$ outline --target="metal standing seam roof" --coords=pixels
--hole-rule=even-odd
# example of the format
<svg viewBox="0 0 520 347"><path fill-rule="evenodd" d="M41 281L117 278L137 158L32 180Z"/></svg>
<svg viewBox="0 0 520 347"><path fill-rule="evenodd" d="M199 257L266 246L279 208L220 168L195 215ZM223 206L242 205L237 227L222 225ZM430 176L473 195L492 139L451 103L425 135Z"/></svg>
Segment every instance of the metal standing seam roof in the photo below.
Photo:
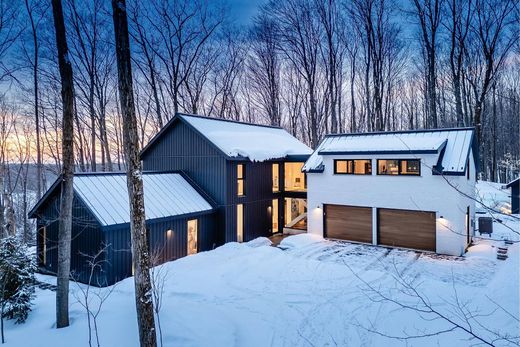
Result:
<svg viewBox="0 0 520 347"><path fill-rule="evenodd" d="M353 134L327 135L309 158L303 167L303 171L310 172L323 170L323 155L342 154L353 154L418 153L438 153L442 155L440 163L445 173L460 173L465 171L466 162L473 144L474 128L460 128L458 129L444 129L378 133Z"/></svg>
<svg viewBox="0 0 520 347"><path fill-rule="evenodd" d="M247 158L252 161L261 161L284 158L288 156L310 155L313 150L293 136L284 129L280 127L249 123L203 116L178 113L145 147L141 153L142 156L156 143L164 136L168 129L178 120L185 122L226 156L234 158L238 157Z"/></svg>
<svg viewBox="0 0 520 347"><path fill-rule="evenodd" d="M209 211L213 209L209 202L195 190L187 180L179 173L144 173L143 178L146 220ZM74 180L74 190L103 226L130 223L129 204L127 189L126 174L120 174L113 174L75 175Z"/></svg>

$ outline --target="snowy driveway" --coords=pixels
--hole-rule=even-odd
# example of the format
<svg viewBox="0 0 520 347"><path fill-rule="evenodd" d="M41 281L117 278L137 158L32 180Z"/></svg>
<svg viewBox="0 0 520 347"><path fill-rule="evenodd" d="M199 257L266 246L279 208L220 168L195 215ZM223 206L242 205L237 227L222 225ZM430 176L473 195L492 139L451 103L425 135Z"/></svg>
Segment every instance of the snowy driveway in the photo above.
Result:
<svg viewBox="0 0 520 347"><path fill-rule="evenodd" d="M300 245L294 238L283 242L281 246L291 256L313 260L343 264L356 272L361 271L373 270L386 272L391 271L396 271L403 275L416 278L424 277L450 283L454 280L456 284L478 287L486 286L492 278L496 265L496 260L478 257L464 257L444 256L431 253L351 243L342 241L320 240L313 242L306 240Z"/></svg>

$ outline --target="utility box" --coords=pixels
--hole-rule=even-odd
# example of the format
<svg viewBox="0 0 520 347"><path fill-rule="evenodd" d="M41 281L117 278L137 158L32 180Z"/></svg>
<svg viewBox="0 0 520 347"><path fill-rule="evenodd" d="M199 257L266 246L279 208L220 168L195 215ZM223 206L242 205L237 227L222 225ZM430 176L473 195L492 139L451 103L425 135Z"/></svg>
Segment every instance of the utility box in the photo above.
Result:
<svg viewBox="0 0 520 347"><path fill-rule="evenodd" d="M491 235L493 231L493 219L490 217L479 217L479 223L478 221L479 227L478 229L480 234L487 234Z"/></svg>

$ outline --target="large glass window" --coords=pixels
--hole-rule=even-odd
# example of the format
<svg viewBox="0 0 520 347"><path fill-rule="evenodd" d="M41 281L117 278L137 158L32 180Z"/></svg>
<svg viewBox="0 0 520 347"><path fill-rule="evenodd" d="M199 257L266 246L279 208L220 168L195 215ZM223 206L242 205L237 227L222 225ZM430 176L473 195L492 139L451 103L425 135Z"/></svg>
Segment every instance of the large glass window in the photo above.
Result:
<svg viewBox="0 0 520 347"><path fill-rule="evenodd" d="M273 199L272 202L271 212L272 220L272 232L274 233L279 232L278 217L279 219L279 206L278 199Z"/></svg>
<svg viewBox="0 0 520 347"><path fill-rule="evenodd" d="M243 204L238 204L237 207L237 242L243 242L243 235L244 223L244 219Z"/></svg>
<svg viewBox="0 0 520 347"><path fill-rule="evenodd" d="M290 162L288 163L284 163L284 167L285 185L284 184L285 191L306 191L306 181L305 174L301 171L304 164L303 162Z"/></svg>
<svg viewBox="0 0 520 347"><path fill-rule="evenodd" d="M187 221L187 254L189 255L196 254L198 250L198 221L195 219Z"/></svg>
<svg viewBox="0 0 520 347"><path fill-rule="evenodd" d="M285 198L285 227L295 229L307 230L307 203L306 199L294 198Z"/></svg>
<svg viewBox="0 0 520 347"><path fill-rule="evenodd" d="M240 196L244 196L245 194L244 181L245 183L245 166L242 164L237 164L237 195Z"/></svg>
<svg viewBox="0 0 520 347"><path fill-rule="evenodd" d="M416 159L395 159L390 160L377 160L378 168L378 175L420 175L420 160Z"/></svg>
<svg viewBox="0 0 520 347"><path fill-rule="evenodd" d="M367 175L371 175L372 171L371 161L370 159L362 160L334 160L334 174L346 174Z"/></svg>
<svg viewBox="0 0 520 347"><path fill-rule="evenodd" d="M279 192L280 190L280 165L277 163L273 163L272 166L272 191L275 192Z"/></svg>

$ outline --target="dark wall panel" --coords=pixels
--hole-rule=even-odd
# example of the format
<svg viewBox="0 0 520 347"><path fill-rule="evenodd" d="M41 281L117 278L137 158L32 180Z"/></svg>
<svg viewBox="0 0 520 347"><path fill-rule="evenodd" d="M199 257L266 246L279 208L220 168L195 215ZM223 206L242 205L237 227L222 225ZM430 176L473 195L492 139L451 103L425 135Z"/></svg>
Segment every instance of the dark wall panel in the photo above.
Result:
<svg viewBox="0 0 520 347"><path fill-rule="evenodd" d="M102 247L102 240L103 238L100 227L96 219L75 195L73 202L73 220L71 246L71 273L74 278L79 281L88 283L91 270L87 262L93 256L99 252ZM46 225L46 260L45 269L53 273L57 273L58 255L58 233L60 197L57 193L55 196L49 198L48 202L41 211L38 221L38 229ZM97 285L104 285L105 279L102 269L104 262L104 256L103 254L98 257L100 266L96 267L90 283ZM37 251L39 255L41 253L40 244Z"/></svg>
<svg viewBox="0 0 520 347"><path fill-rule="evenodd" d="M199 252L213 249L216 243L215 236L215 218L213 213L187 219L173 219L157 222L148 222L147 226L150 249L150 253L154 264L157 265L186 256L187 254L187 221L190 219L198 219L198 250ZM109 285L132 275L132 264L131 247L130 230L128 225L115 229L108 229L105 231L106 243L108 245L107 260L107 274ZM167 232L171 229L171 233Z"/></svg>
<svg viewBox="0 0 520 347"><path fill-rule="evenodd" d="M178 121L176 125L170 128L165 136L150 149L142 159L144 170L168 171L177 170L183 170L191 178L208 194L219 204L225 203L225 169L226 160L222 153L215 149L207 140L181 121Z"/></svg>

